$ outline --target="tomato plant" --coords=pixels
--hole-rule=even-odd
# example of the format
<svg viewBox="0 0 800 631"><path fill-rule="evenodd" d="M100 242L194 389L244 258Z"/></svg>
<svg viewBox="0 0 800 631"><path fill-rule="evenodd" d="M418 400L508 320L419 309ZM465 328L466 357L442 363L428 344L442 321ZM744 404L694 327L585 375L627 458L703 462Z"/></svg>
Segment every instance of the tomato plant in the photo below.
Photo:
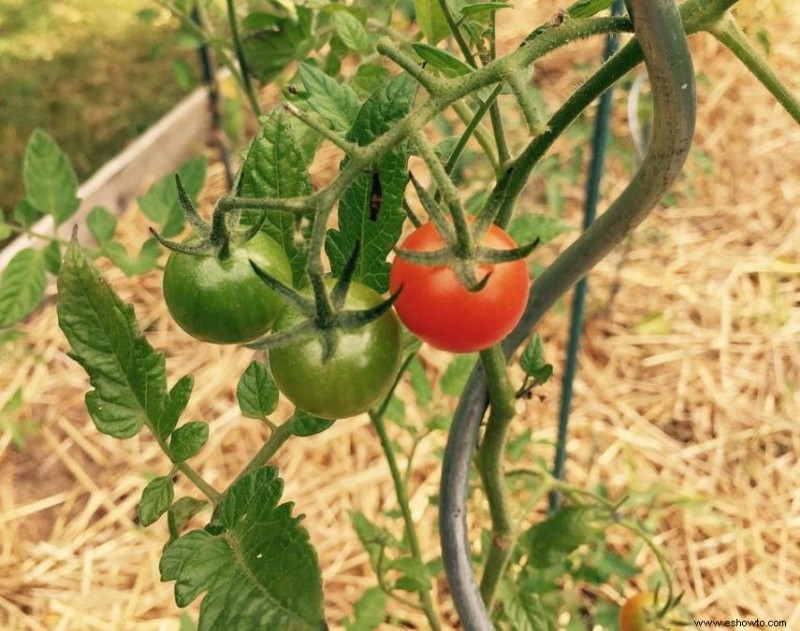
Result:
<svg viewBox="0 0 800 631"><path fill-rule="evenodd" d="M332 419L351 417L367 410L379 402L387 393L395 380L401 352L401 330L396 315L390 310L376 320L358 328L335 331L336 344L333 356L323 362L323 345L317 335L269 351L269 365L276 383L283 394L299 408L318 417ZM345 304L347 309L367 309L378 306L383 300L379 294L362 284L354 282L349 287ZM289 307L280 314L274 326L274 334L286 330L302 321L303 315L298 311Z"/></svg>
<svg viewBox="0 0 800 631"><path fill-rule="evenodd" d="M741 53L746 45L723 17L736 0L625 0L628 16L599 17L613 0L582 0L540 26L503 57L497 57L495 12L512 10L510 3L414 0L421 38L396 37L399 15L394 3L275 3L253 13L227 0L226 24L204 25L222 13L210 10L192 16L184 3L171 3L193 33L206 36L258 115L262 103L252 81L272 81L287 68L297 68L280 106L261 118L230 191L218 199L208 226L192 207L196 189L177 182L177 204L165 186L146 198L146 215L162 229L134 261L112 243L115 225L102 213L93 214L91 230L102 245L97 252L135 268L155 266L159 242L173 249L163 276L165 300L178 325L199 339L267 349L268 367L257 359L239 381L236 394L243 415L263 421L270 435L228 487L217 489L189 462L209 438L206 422L178 423L191 395L194 379L187 374L168 387L165 356L152 348L136 324L134 312L120 300L74 240L58 274L59 322L94 388L85 401L98 430L125 439L147 427L170 461L144 488L138 516L145 526L167 513L170 536L160 563L161 579L175 582L175 601L184 607L203 594L199 629L327 629L321 571L309 535L289 504L279 504L283 485L270 460L287 439L324 432L331 420L370 411L370 423L386 456L399 508L382 516L403 521L386 528L359 514L352 517L379 585L360 600L348 629L375 629L393 618L385 608L388 596L420 611L433 631L443 628L436 599L448 593L465 631L539 627L570 612L582 624L600 608L555 601L562 574L570 585L608 582L610 569L635 575L639 569L607 550L576 570L574 563L588 543L604 537L607 528L624 527L657 552L649 534L631 524L619 502L569 485L533 457L510 476L504 459L521 452L508 435L523 398L552 374L540 341L531 340L521 354L522 384L507 366L549 308L647 217L679 174L692 144L695 114L694 72L685 34L707 29ZM587 107L641 61L653 77L649 148L632 180L597 220L530 283L527 258L537 240L519 248L506 232L536 166L554 141ZM529 70L546 53L584 37L632 31L637 38L608 59L544 122ZM422 552L407 487L415 481L413 456L426 436L447 428L438 498L441 563ZM60 194L60 222L77 209L77 184L65 167L66 159L41 137L32 146L25 182L40 182L19 213L51 208ZM481 350L479 367L467 355L457 358L433 381L411 347L402 365L401 321L422 340L455 354ZM461 157L466 148L483 150L491 181L469 220L462 176L473 172ZM338 173L316 189L308 170L323 139L343 154ZM15 262L5 295L17 294L22 276L43 286L46 258L27 252ZM647 631L647 594L623 605L619 622L624 631ZM556 496L568 504L524 530L521 506L538 516L535 499ZM467 518L467 499L480 482L488 508L486 526ZM425 424L402 417L409 390L421 410L438 409ZM227 228L246 212L253 237L238 245ZM180 232L184 217L203 239L181 246L165 239ZM205 498L173 497L178 473L194 484ZM431 178L427 189L408 173L412 154ZM279 390L297 407L288 418L277 419ZM183 532L206 505L212 509L205 528ZM434 146L426 126L460 133ZM504 128L501 93L519 106ZM675 606L669 568L656 552L667 585L668 603ZM478 555L469 544L480 527L485 535ZM440 590L434 578L442 565L449 589ZM365 56L361 66L340 63L345 55ZM416 230L398 246L406 218ZM421 209L405 198L412 180ZM445 395L461 394L454 413ZM29 304L8 316L25 317ZM482 562L480 585L472 565ZM404 71L389 79L389 65ZM230 47L216 34L231 33ZM800 104L788 104L800 121Z"/></svg>
<svg viewBox="0 0 800 631"><path fill-rule="evenodd" d="M248 261L252 260L285 282L291 282L291 267L284 251L277 243L262 233L258 233L246 242L232 247L229 259L221 260L213 251L206 254L193 254L175 251L170 254L164 273L163 282L164 297L171 316L182 329L199 340L220 344L238 344L248 342L264 334L271 328L283 305L281 298L255 275Z"/></svg>
<svg viewBox="0 0 800 631"><path fill-rule="evenodd" d="M482 263L476 266L478 278L488 276L487 284L477 291L471 291L464 286L451 267L439 265L426 265L408 261L398 255L391 266L390 285L392 292L401 292L394 306L401 320L411 331L436 348L461 353L483 350L502 340L520 320L529 295L529 276L525 259L499 263ZM446 244L433 223L427 223L415 230L401 245L401 249L413 252L436 251ZM501 250L509 250L516 247L516 243L504 230L493 224L482 239L481 245Z"/></svg>

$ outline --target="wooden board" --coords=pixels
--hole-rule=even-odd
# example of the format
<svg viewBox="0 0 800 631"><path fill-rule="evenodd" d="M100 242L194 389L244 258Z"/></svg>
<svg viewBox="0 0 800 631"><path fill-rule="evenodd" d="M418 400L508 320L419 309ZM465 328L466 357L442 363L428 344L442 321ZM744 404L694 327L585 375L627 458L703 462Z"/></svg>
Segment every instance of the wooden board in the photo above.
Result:
<svg viewBox="0 0 800 631"><path fill-rule="evenodd" d="M141 193L141 186L148 181L158 180L195 154L205 141L209 127L208 97L206 88L198 88L120 153L104 165L89 179L80 186L78 194L82 201L78 213L58 229L58 237L68 239L74 226L78 225L78 235L82 242L92 241L91 236L85 226L85 219L90 210L99 205L105 206L113 213L118 214L128 207L135 196ZM42 240L22 235L9 244L0 254L0 271L4 268L17 252L25 248L39 248L47 243ZM32 231L41 234L53 234L53 218L47 215L33 225Z"/></svg>

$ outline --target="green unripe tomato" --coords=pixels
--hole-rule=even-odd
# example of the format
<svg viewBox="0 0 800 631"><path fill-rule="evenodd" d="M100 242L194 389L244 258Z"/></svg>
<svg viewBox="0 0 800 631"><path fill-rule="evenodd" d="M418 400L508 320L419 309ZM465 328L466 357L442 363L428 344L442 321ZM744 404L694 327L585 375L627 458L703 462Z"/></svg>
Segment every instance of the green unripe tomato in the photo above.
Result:
<svg viewBox="0 0 800 631"><path fill-rule="evenodd" d="M305 338L285 346L269 350L269 365L276 384L282 393L301 410L318 417L329 419L347 418L366 411L381 401L391 387L396 377L401 355L401 327L393 310L389 310L379 318L359 328L338 331L338 344L332 357L323 363L323 345L318 337ZM384 299L371 288L357 282L352 282L347 295L345 308L351 310L369 309L380 304ZM273 329L274 333L291 328L306 319L300 312L288 306L279 316Z"/></svg>
<svg viewBox="0 0 800 631"><path fill-rule="evenodd" d="M287 284L292 284L291 265L283 249L265 234L259 232L247 242L231 247L231 257L222 262L214 254L204 255L187 254L173 251L167 262L163 279L163 291L169 312L178 325L191 336L203 341L219 344L240 344L254 340L269 331L283 306L283 300L255 274L248 259L252 259L260 268Z"/></svg>

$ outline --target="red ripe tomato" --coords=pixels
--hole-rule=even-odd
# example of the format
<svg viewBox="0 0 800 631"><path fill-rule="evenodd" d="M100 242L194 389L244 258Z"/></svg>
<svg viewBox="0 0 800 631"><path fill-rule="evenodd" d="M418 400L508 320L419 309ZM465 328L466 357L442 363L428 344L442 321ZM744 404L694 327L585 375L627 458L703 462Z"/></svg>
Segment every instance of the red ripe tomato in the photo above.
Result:
<svg viewBox="0 0 800 631"><path fill-rule="evenodd" d="M393 293L403 288L395 304L395 308L401 320L413 333L436 348L459 353L483 350L497 343L507 336L522 317L529 295L529 275L525 259L495 264L481 264L476 266L476 275L479 280L490 272L489 280L479 292L470 292L460 282L453 270L446 266L422 265L405 260L397 256L392 264L390 276L390 288ZM435 251L446 245L433 223L427 223L416 230L402 243L401 248L410 251ZM493 224L480 242L485 247L504 250L515 248L516 244L508 233Z"/></svg>

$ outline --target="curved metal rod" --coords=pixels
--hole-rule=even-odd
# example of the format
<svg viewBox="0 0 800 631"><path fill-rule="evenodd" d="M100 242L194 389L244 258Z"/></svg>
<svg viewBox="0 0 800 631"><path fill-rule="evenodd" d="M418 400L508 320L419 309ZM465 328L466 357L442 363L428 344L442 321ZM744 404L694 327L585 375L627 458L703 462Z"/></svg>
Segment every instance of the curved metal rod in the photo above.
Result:
<svg viewBox="0 0 800 631"><path fill-rule="evenodd" d="M636 63L642 53L653 87L654 115L653 133L648 153L628 186L603 215L546 270L532 284L528 305L521 321L502 346L507 358L526 339L532 329L554 302L579 280L645 218L676 179L688 155L694 131L695 115L695 93L694 74L685 34L675 0L625 0L637 37L597 72L591 80L555 115L565 128L599 93L598 87L608 87ZM445 451L441 484L439 524L444 564L454 602L465 631L492 631L494 627L482 601L472 566L466 523L466 504L470 466L482 419L488 406L488 395L482 371L478 366L471 376L457 408ZM569 105L572 116L564 111Z"/></svg>

